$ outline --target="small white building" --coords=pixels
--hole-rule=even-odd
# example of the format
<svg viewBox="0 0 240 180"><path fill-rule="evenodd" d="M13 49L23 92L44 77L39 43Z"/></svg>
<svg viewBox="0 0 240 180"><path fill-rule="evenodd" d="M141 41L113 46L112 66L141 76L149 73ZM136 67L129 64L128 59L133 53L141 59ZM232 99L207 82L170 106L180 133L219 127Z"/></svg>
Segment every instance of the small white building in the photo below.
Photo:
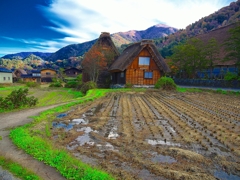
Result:
<svg viewBox="0 0 240 180"><path fill-rule="evenodd" d="M13 78L12 71L3 67L0 67L0 84L6 84L13 83Z"/></svg>

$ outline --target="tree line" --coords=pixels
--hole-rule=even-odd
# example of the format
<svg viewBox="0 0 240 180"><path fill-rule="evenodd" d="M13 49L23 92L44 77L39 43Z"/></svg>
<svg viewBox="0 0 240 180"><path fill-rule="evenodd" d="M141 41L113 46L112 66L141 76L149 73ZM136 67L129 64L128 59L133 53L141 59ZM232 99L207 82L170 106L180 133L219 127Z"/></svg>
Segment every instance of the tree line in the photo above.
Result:
<svg viewBox="0 0 240 180"><path fill-rule="evenodd" d="M236 67L240 68L240 24L238 26L229 30L230 36L223 44L219 44L215 38L209 39L207 43L205 43L197 37L188 39L185 43L181 43L176 46L172 48L173 55L167 57L170 66L173 74L179 73L180 72L184 72L185 76L190 78L194 78L197 76L197 72L206 69L211 69L211 78L212 76L212 72L216 62L223 61L221 62L233 60L236 62ZM219 52L221 47L225 47L226 55L222 60L219 56Z"/></svg>

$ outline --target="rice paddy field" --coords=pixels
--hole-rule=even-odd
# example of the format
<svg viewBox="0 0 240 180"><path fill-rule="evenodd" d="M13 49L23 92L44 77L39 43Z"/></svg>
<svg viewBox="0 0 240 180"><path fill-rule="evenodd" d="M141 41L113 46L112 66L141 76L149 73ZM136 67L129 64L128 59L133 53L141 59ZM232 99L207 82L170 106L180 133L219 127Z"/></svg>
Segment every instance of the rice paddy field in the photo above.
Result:
<svg viewBox="0 0 240 180"><path fill-rule="evenodd" d="M145 179L149 180L166 179L240 179L240 100L239 96L233 95L217 94L208 92L187 92L185 93L149 90L142 92L115 92L95 101L76 106L64 113L58 114L51 123L48 137L56 147L60 147L65 149L79 160L98 168L102 169L118 179ZM36 127L41 131L46 131L44 122Z"/></svg>

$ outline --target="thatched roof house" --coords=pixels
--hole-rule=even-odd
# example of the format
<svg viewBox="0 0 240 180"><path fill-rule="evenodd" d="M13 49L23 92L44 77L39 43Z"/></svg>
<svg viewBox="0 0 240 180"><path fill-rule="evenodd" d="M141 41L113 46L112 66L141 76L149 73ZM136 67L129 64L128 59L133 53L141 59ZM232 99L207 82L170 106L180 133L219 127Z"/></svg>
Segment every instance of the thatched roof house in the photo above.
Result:
<svg viewBox="0 0 240 180"><path fill-rule="evenodd" d="M166 73L171 71L170 70L157 48L152 40L143 40L133 44L126 48L123 52L110 67L109 70L112 74L112 84L123 84L130 83L134 85L154 85L158 79Z"/></svg>
<svg viewBox="0 0 240 180"><path fill-rule="evenodd" d="M97 82L98 86L101 87L109 87L110 79L110 74L108 70L109 67L120 54L119 53L110 36L110 33L106 32L102 32L99 38L96 42L91 48L84 56L84 58L81 65L82 65L83 71L83 81L85 82L89 81L93 81Z"/></svg>
<svg viewBox="0 0 240 180"><path fill-rule="evenodd" d="M79 69L74 67L70 67L64 70L64 74L68 77L76 77L80 74L82 73L82 69Z"/></svg>

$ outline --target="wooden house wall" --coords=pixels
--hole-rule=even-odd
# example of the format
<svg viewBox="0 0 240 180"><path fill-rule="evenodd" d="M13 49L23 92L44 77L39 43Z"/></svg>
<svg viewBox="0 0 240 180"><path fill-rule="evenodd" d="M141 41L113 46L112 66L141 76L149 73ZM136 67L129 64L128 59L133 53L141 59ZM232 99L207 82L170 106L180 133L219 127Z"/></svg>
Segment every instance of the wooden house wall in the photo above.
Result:
<svg viewBox="0 0 240 180"><path fill-rule="evenodd" d="M49 69L44 69L42 70L41 71L41 77L55 77L56 75L56 71ZM47 73L50 73L48 76Z"/></svg>
<svg viewBox="0 0 240 180"><path fill-rule="evenodd" d="M130 83L136 85L154 85L156 82L161 76L160 71L147 49L143 49L139 54L134 60L128 68L127 67L126 74L126 83ZM139 65L139 57L150 57L150 64L148 65ZM153 72L153 76L151 79L145 78L144 77L144 73L145 71L149 72Z"/></svg>
<svg viewBox="0 0 240 180"><path fill-rule="evenodd" d="M68 69L66 70L65 70L64 74L65 72L66 76L71 77L77 77L80 73L81 75L81 71L76 69Z"/></svg>
<svg viewBox="0 0 240 180"><path fill-rule="evenodd" d="M27 78L22 78L24 82L36 82L40 83L41 82L41 78L31 77Z"/></svg>

